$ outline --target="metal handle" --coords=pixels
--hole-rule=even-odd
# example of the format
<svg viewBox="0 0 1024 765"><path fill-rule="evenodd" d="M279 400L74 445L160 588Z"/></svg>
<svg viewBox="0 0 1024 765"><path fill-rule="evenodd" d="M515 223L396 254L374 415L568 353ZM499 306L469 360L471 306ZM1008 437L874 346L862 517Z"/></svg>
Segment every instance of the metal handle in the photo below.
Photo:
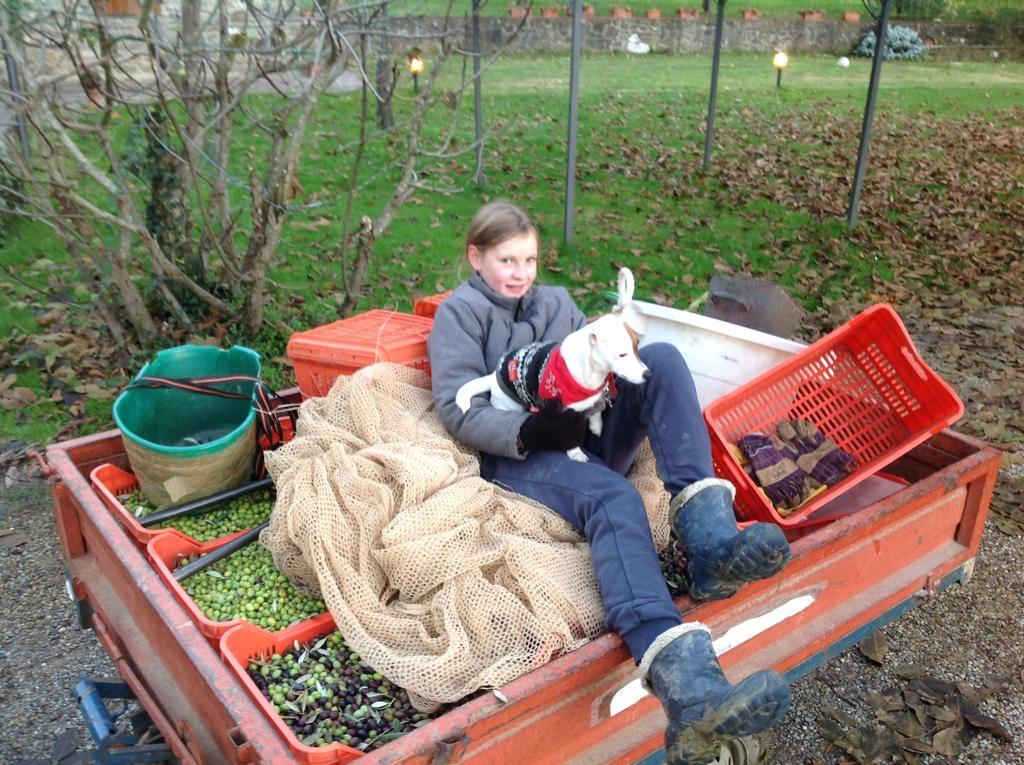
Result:
<svg viewBox="0 0 1024 765"><path fill-rule="evenodd" d="M273 488L273 481L270 477L253 482L240 485L206 497L195 500L157 512L139 519L139 523L144 527L148 527L164 521L183 516L202 514L233 500L261 490Z"/></svg>
<svg viewBox="0 0 1024 765"><path fill-rule="evenodd" d="M179 582L217 562L256 540L261 532L270 525L267 521L251 529L242 535L196 560L174 571L174 578Z"/></svg>

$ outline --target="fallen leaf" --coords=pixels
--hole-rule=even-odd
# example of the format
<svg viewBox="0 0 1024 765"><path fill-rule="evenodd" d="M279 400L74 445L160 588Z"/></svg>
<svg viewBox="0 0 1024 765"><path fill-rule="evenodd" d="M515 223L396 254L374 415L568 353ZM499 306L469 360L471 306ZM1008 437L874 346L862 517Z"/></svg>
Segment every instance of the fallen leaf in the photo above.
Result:
<svg viewBox="0 0 1024 765"><path fill-rule="evenodd" d="M942 706L933 704L924 706L924 712L938 722L948 723L956 721L960 716L959 705L955 708L948 706Z"/></svg>
<svg viewBox="0 0 1024 765"><path fill-rule="evenodd" d="M991 520L993 524L997 529L1006 534L1012 536L1019 536L1024 534L1024 524L1011 518L1008 518L993 514Z"/></svg>
<svg viewBox="0 0 1024 765"><path fill-rule="evenodd" d="M971 726L985 730L1012 744L1014 740L1013 735L1003 725L993 718L983 714L972 704L965 703L960 707L964 717Z"/></svg>
<svg viewBox="0 0 1024 765"><path fill-rule="evenodd" d="M331 225L331 221L325 217L321 217L313 221L304 221L294 220L290 221L290 227L311 231L315 231Z"/></svg>
<svg viewBox="0 0 1024 765"><path fill-rule="evenodd" d="M957 725L939 731L935 733L932 739L932 746L935 753L940 754L948 758L952 758L956 755L959 748L960 738L960 729Z"/></svg>
<svg viewBox="0 0 1024 765"><path fill-rule="evenodd" d="M921 738L928 729L921 722L913 712L907 709L900 709L900 710L880 715L878 719L889 727L898 732L902 736L909 738Z"/></svg>
<svg viewBox="0 0 1024 765"><path fill-rule="evenodd" d="M902 698L873 691L869 691L865 696L865 701L871 706L877 709L887 711L892 711L904 708L904 705Z"/></svg>
<svg viewBox="0 0 1024 765"><path fill-rule="evenodd" d="M63 306L57 306L41 316L37 317L36 321L41 326L46 327L50 326L58 321L63 317L65 310Z"/></svg>
<svg viewBox="0 0 1024 765"><path fill-rule="evenodd" d="M29 541L29 537L23 534L15 533L0 537L0 549L6 549L22 545Z"/></svg>
<svg viewBox="0 0 1024 765"><path fill-rule="evenodd" d="M877 665L882 665L886 653L888 649L887 641L883 632L879 630L873 633L856 645L859 650L869 660Z"/></svg>
<svg viewBox="0 0 1024 765"><path fill-rule="evenodd" d="M908 738L901 743L901 747L908 751L923 754L930 754L934 752L934 748L932 744L918 739Z"/></svg>
<svg viewBox="0 0 1024 765"><path fill-rule="evenodd" d="M847 727L857 727L858 723L856 719L847 713L835 708L827 707L821 710L824 715L833 720Z"/></svg>
<svg viewBox="0 0 1024 765"><path fill-rule="evenodd" d="M926 676L926 671L920 666L909 664L900 664L891 669L892 674L902 679L909 680L921 678Z"/></svg>
<svg viewBox="0 0 1024 765"><path fill-rule="evenodd" d="M90 399L95 400L108 400L117 396L117 391L110 388L105 388L93 383L75 386L74 390L85 395Z"/></svg>
<svg viewBox="0 0 1024 765"><path fill-rule="evenodd" d="M3 396L5 400L11 400L16 405L28 405L34 403L37 399L37 395L33 389L26 387L16 387L4 392Z"/></svg>

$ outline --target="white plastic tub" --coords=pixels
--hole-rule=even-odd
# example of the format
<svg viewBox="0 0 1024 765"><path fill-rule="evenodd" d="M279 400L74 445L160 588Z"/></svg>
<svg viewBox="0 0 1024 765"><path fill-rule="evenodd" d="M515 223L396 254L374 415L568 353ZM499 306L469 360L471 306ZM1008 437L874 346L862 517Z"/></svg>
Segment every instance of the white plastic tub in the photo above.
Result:
<svg viewBox="0 0 1024 765"><path fill-rule="evenodd" d="M702 409L718 397L734 390L806 346L801 343L687 311L638 301L637 305L649 323L640 346L655 342L667 342L677 347L685 359L693 377ZM833 520L861 509L892 494L907 485L883 473L867 478L862 485L841 495L815 512L811 520L815 523Z"/></svg>
<svg viewBox="0 0 1024 765"><path fill-rule="evenodd" d="M722 395L732 391L807 346L801 343L683 310L637 301L636 305L649 322L640 346L655 342L667 342L677 347L687 363L694 379L701 409Z"/></svg>

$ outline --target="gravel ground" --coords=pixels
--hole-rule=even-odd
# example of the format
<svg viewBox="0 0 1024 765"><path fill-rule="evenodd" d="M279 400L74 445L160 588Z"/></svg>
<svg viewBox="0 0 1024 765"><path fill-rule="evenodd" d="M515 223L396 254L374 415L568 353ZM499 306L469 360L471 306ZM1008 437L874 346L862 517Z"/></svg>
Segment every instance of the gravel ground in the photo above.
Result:
<svg viewBox="0 0 1024 765"><path fill-rule="evenodd" d="M1024 763L1024 569L1021 565L1024 537L1010 537L987 524L972 579L965 586L954 586L921 604L882 630L889 648L881 667L870 662L854 647L802 678L794 687L794 706L784 723L770 733L765 743L772 763L843 763L839 752L829 752L819 721L821 708L838 708L865 724L875 712L863 700L868 690L880 691L901 682L892 669L913 664L937 679L980 686L1002 679L1006 685L981 705L982 710L1002 723L1016 739L1009 745L987 733L979 734L954 762L1005 765ZM946 763L948 759L935 757L925 763Z"/></svg>
<svg viewBox="0 0 1024 765"><path fill-rule="evenodd" d="M14 763L22 761L57 762L53 746L59 736L83 747L92 741L83 724L72 692L81 675L113 677L113 666L91 631L78 629L77 618L66 591L63 563L47 484L39 479L0 489L0 529L12 529L14 533L0 539L0 601L4 606L0 625L0 695L4 709L4 722L0 729L0 763ZM15 535L25 539L23 543L3 546L6 539L16 543Z"/></svg>
<svg viewBox="0 0 1024 765"><path fill-rule="evenodd" d="M794 708L765 741L770 763L832 765L844 762L840 752L830 750L819 721L821 708L838 708L865 724L873 713L864 700L865 693L899 683L891 669L912 663L937 678L980 686L1002 677L1006 684L982 704L982 710L1002 723L1016 738L1012 746L985 732L975 737L970 746L954 763L1024 764L1024 596L1024 537L1006 536L990 525L986 530L973 579L965 586L956 586L924 602L884 630L889 649L881 668L871 663L853 647L799 681L794 688ZM110 675L113 668L91 632L77 629L76 618L65 591L63 570L47 486L35 479L0 489L0 529L12 529L14 533L0 538L0 593L4 607L0 628L0 695L4 709L4 723L0 728L0 763L84 761L84 748L90 743L71 692L80 675ZM920 761L925 764L950 761L934 757Z"/></svg>

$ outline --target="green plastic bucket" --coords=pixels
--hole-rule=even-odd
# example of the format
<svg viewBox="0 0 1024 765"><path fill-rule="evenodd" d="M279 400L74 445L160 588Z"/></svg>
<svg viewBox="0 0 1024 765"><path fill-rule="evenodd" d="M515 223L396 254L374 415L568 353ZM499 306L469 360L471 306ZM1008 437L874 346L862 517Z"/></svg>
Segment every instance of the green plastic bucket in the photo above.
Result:
<svg viewBox="0 0 1024 765"><path fill-rule="evenodd" d="M256 446L256 423L253 402L254 382L239 381L215 385L218 389L244 395L245 399L234 399L170 388L128 388L118 396L113 409L114 418L121 431L128 459L147 499L159 508L203 497L237 485L249 478ZM224 350L208 346L184 345L159 352L153 361L145 365L136 377L192 378L239 375L257 378L261 375L259 354L240 345Z"/></svg>

